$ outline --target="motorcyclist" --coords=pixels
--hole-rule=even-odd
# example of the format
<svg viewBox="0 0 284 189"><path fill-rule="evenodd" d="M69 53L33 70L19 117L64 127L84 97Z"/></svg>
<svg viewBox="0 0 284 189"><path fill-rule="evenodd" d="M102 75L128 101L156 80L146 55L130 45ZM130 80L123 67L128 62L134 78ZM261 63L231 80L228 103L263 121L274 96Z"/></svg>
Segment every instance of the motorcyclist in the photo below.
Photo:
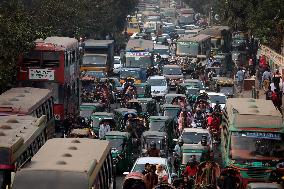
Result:
<svg viewBox="0 0 284 189"><path fill-rule="evenodd" d="M156 148L156 144L153 140L150 144L150 149L147 150L146 155L148 155L150 157L160 157L160 150Z"/></svg>

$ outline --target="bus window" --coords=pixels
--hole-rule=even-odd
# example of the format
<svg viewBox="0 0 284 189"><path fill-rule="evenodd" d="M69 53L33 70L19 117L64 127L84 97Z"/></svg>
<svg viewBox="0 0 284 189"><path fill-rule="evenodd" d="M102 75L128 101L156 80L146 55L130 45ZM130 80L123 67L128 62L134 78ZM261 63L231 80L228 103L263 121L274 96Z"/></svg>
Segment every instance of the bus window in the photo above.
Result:
<svg viewBox="0 0 284 189"><path fill-rule="evenodd" d="M39 66L40 64L41 56L41 52L39 51L32 51L24 55L23 60L23 64L25 64L27 66Z"/></svg>
<svg viewBox="0 0 284 189"><path fill-rule="evenodd" d="M43 66L46 67L59 67L60 61L60 52L43 52Z"/></svg>

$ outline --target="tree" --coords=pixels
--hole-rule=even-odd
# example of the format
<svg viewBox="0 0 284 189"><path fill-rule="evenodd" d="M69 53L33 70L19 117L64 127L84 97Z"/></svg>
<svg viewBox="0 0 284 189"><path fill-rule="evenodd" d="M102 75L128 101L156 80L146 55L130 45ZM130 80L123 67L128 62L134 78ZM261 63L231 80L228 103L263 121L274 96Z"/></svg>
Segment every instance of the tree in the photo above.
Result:
<svg viewBox="0 0 284 189"><path fill-rule="evenodd" d="M18 1L12 0L1 1L0 8L0 61L0 93L8 87L15 83L15 79L17 58L20 54L29 50L33 46L33 42L38 36L37 32L34 30L33 25L32 19L24 10L22 5Z"/></svg>

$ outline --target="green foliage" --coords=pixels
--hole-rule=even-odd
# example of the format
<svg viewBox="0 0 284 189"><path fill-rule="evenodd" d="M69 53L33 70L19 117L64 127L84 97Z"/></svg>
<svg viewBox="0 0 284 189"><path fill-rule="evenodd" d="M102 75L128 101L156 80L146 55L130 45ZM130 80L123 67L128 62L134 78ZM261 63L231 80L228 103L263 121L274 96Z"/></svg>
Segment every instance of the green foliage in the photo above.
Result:
<svg viewBox="0 0 284 189"><path fill-rule="evenodd" d="M252 35L260 39L262 43L264 43L268 45L279 52L283 41L284 35L284 5L283 0L183 0L186 2L196 11L206 15L208 15L211 5L212 7L213 14L219 14L223 25L229 25L235 30L247 32Z"/></svg>
<svg viewBox="0 0 284 189"><path fill-rule="evenodd" d="M44 38L48 36L65 36L78 38L79 36L94 37L103 37L110 33L117 37L123 31L125 24L126 16L134 11L138 3L138 0L2 0L0 3L0 92L9 86L14 84L17 58L20 54L28 51L33 47L35 38ZM117 40L122 43L121 39Z"/></svg>

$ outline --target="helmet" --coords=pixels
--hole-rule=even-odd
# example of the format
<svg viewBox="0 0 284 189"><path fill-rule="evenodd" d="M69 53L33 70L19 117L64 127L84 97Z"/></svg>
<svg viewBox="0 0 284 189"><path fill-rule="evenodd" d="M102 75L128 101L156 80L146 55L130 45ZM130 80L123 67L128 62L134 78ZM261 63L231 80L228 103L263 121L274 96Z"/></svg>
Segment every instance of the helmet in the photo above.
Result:
<svg viewBox="0 0 284 189"><path fill-rule="evenodd" d="M151 141L150 146L151 149L156 149L156 143L153 141Z"/></svg>

